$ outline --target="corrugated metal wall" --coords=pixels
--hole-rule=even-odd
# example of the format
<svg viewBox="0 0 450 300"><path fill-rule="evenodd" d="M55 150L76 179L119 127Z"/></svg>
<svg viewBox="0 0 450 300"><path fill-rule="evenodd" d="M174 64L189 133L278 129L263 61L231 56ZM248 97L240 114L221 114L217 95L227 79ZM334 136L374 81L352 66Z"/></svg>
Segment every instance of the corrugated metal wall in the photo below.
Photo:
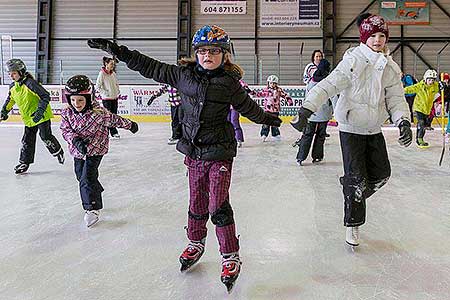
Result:
<svg viewBox="0 0 450 300"><path fill-rule="evenodd" d="M450 20L435 4L431 2L430 9L430 25L412 25L404 26L404 38L439 37L446 37L450 39ZM372 1L357 2L350 0L341 0L337 2L337 35L341 34L346 26L354 19L356 15L366 7ZM413 74L415 69L415 76L420 79L425 71L428 67L419 59L415 55L411 50L405 47L404 50L404 72ZM437 53L447 42L426 42L419 53L435 68L438 69L437 58ZM442 54L440 59L441 63L440 67L441 71L450 71L450 45ZM357 37L360 35L355 24L342 37ZM400 38L400 26L390 25L390 36ZM343 53L348 47L350 43L338 44L338 58L341 58ZM440 5L445 9L450 12L450 0L437 0ZM378 13L378 6L375 2L368 11L372 13ZM394 60L400 65L400 49L393 56ZM389 43L389 49L394 50L398 43ZM419 48L420 42L416 43L409 43L415 49ZM357 44L353 42L353 47Z"/></svg>
<svg viewBox="0 0 450 300"><path fill-rule="evenodd" d="M204 24L216 23L227 30L233 41L235 48L235 60L247 71L244 78L250 83L263 82L269 74L280 74L281 84L296 84L300 82L304 66L309 62L312 50L322 48L322 28L258 28L255 34L255 21L259 26L259 12L256 1L262 0L247 0L247 15L211 15L201 14L200 8L201 0L192 0L192 27L194 31ZM95 80L101 64L102 52L89 49L86 45L86 39L94 37L114 38L114 0L55 0L53 3L52 46L50 67L52 83L59 83L61 66L64 71L62 75L64 80L75 73L85 73ZM171 63L176 63L176 43L178 0L157 1L139 0L118 0L116 36L119 42L142 51L158 59ZM13 34L15 56L23 58L30 70L34 73L37 5L37 0L0 0L0 34ZM449 37L450 20L431 2L431 26L404 26L405 37ZM347 25L371 1L357 2L350 0L338 0L337 5L336 23L338 36ZM129 70L121 64L118 69L119 80L123 83L133 83L138 84L152 82ZM436 53L445 43L426 43L420 52L430 64L437 67ZM404 67L406 73L414 73L414 53L405 47ZM450 70L450 46L441 56L441 70ZM338 43L337 59L340 59L350 43ZM427 67L417 58L416 76L420 76ZM354 25L343 37L358 37L357 29ZM400 37L400 27L391 25L391 37ZM450 12L450 0L438 0L443 7ZM376 3L368 11L375 13L379 10ZM300 46L304 43L303 55L300 57ZM393 57L399 62L400 50ZM280 42L280 57L277 56L277 46ZM420 43L411 43L412 47L417 48ZM397 43L391 43L389 48L394 49ZM256 35L259 39L257 43L253 42ZM255 45L258 50L255 54Z"/></svg>
<svg viewBox="0 0 450 300"><path fill-rule="evenodd" d="M12 36L13 42L13 51L14 57L21 58L27 66L28 70L33 74L35 70L35 48L37 13L37 0L18 0L12 1L4 0L0 0L0 35L8 35ZM9 49L3 49L4 59L10 59ZM6 75L5 82L10 82L9 78ZM8 47L8 44L4 42L3 46Z"/></svg>
<svg viewBox="0 0 450 300"><path fill-rule="evenodd" d="M257 44L258 51L255 54L255 21L259 26L259 10L256 12L256 2L261 0L247 0L247 15L213 15L201 14L201 0L194 0L192 7L193 29L194 31L206 24L216 24L224 28L230 36L234 44L236 55L235 61L243 67L245 71L244 79L250 83L265 82L268 75L275 74L279 75L281 84L297 84L302 77L304 67L309 63L312 49L322 49L322 40L306 39L301 37L322 37L322 28L272 28L258 27L258 38L260 39ZM304 44L303 57L300 56L300 50L302 41ZM280 43L280 59L277 54L278 42ZM263 71L256 75L257 64Z"/></svg>
<svg viewBox="0 0 450 300"><path fill-rule="evenodd" d="M53 18L53 24L51 73L50 82L55 83L67 80L70 76L81 73L87 75L95 81L102 64L102 57L107 53L91 49L86 44L86 39L96 37L113 38L114 32L114 0L82 0L78 1L66 0L59 0L54 3ZM137 49L155 58L171 63L176 63L176 47L178 0L168 0L163 2L138 0L119 0L117 10L117 35L118 43L126 45L131 49ZM154 82L144 78L137 73L129 70L122 64L118 64L118 78L121 83L132 84L148 84ZM61 64L63 73L61 78Z"/></svg>

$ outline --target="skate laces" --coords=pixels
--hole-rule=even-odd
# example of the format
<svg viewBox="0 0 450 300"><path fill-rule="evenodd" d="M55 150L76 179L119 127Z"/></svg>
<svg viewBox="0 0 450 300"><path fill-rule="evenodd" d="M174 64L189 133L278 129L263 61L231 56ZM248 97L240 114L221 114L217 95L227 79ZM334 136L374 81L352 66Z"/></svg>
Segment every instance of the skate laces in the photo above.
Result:
<svg viewBox="0 0 450 300"><path fill-rule="evenodd" d="M222 259L222 276L232 276L238 273L239 273L240 269L241 262L238 254L234 254L226 258L224 256Z"/></svg>
<svg viewBox="0 0 450 300"><path fill-rule="evenodd" d="M202 253L203 253L205 245L200 242L190 242L184 251L183 250L182 257L185 258L191 258L191 259L196 257Z"/></svg>

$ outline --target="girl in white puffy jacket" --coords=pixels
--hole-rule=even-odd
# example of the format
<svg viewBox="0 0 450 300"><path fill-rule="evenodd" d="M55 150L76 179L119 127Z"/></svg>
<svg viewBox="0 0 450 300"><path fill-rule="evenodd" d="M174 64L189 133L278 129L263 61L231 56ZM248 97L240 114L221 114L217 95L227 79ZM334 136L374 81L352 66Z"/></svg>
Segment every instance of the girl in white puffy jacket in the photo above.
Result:
<svg viewBox="0 0 450 300"><path fill-rule="evenodd" d="M358 21L361 42L359 46L347 50L342 60L328 77L317 84L308 94L302 106L299 110L299 114L291 123L294 128L300 130L306 125L307 119L312 113L316 111L331 97L340 94L335 109L335 118L339 125L340 139L344 168L344 175L339 179L342 185L345 202L344 215L344 224L347 228L346 235L346 243L353 247L359 246L359 226L365 223L366 207L366 199L387 183L391 174L391 170L384 137L381 130L381 126L389 117L400 129L399 143L403 146L410 146L412 138L412 133L410 128L409 109L405 98L401 80L401 70L387 53L386 45L389 35L388 27L383 18L367 13L359 16Z"/></svg>

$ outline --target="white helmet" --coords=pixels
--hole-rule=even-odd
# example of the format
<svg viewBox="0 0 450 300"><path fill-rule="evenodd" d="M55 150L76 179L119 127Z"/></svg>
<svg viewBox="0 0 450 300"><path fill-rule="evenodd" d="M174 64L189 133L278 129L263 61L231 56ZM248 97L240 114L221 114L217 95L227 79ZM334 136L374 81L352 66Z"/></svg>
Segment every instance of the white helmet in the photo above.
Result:
<svg viewBox="0 0 450 300"><path fill-rule="evenodd" d="M428 69L424 74L423 78L425 79L423 80L429 79L427 78L437 79L438 74L437 73L436 71L432 69Z"/></svg>
<svg viewBox="0 0 450 300"><path fill-rule="evenodd" d="M269 83L274 82L272 83L277 83L278 85L279 81L279 78L275 75L270 75L269 77L268 75L267 82Z"/></svg>

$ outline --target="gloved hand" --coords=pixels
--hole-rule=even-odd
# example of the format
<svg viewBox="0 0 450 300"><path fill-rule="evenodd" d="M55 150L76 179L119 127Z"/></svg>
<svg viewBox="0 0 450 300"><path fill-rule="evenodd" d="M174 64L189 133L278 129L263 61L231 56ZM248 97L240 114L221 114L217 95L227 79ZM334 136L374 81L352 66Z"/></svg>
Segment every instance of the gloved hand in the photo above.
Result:
<svg viewBox="0 0 450 300"><path fill-rule="evenodd" d="M129 129L134 135L138 130L138 124L136 122L132 121L131 122L132 124L130 129Z"/></svg>
<svg viewBox="0 0 450 300"><path fill-rule="evenodd" d="M85 155L86 155L87 151L87 145L88 143L86 141L79 137L75 137L72 141L72 143L76 148L79 152L80 154Z"/></svg>
<svg viewBox="0 0 450 300"><path fill-rule="evenodd" d="M308 109L304 108L305 107L300 107L298 114L290 123L294 128L300 132L302 132L305 127L306 127L308 120L308 118L314 113Z"/></svg>
<svg viewBox="0 0 450 300"><path fill-rule="evenodd" d="M150 106L157 97L154 95L152 95L149 99L147 103L148 106Z"/></svg>
<svg viewBox="0 0 450 300"><path fill-rule="evenodd" d="M31 116L33 117L33 122L37 123L43 118L44 112L43 110L38 108Z"/></svg>
<svg viewBox="0 0 450 300"><path fill-rule="evenodd" d="M3 121L7 120L9 116L8 115L8 111L4 109L2 109L0 113L0 121L3 120Z"/></svg>
<svg viewBox="0 0 450 300"><path fill-rule="evenodd" d="M275 127L280 127L282 122L282 120L278 117L269 113L265 113L265 119L263 123L263 124Z"/></svg>
<svg viewBox="0 0 450 300"><path fill-rule="evenodd" d="M123 61L127 62L131 57L131 51L125 46L120 46L115 43L108 40L106 39L99 38L95 39L89 39L87 42L88 46L91 48L99 49L104 51L116 57L121 61Z"/></svg>
<svg viewBox="0 0 450 300"><path fill-rule="evenodd" d="M411 144L412 140L412 134L411 125L409 121L408 120L404 120L399 124L400 136L398 140L398 141L401 146L407 147Z"/></svg>
<svg viewBox="0 0 450 300"><path fill-rule="evenodd" d="M445 82L441 81L438 82L439 86L439 90L441 91L446 89L445 88L447 87L447 84Z"/></svg>

